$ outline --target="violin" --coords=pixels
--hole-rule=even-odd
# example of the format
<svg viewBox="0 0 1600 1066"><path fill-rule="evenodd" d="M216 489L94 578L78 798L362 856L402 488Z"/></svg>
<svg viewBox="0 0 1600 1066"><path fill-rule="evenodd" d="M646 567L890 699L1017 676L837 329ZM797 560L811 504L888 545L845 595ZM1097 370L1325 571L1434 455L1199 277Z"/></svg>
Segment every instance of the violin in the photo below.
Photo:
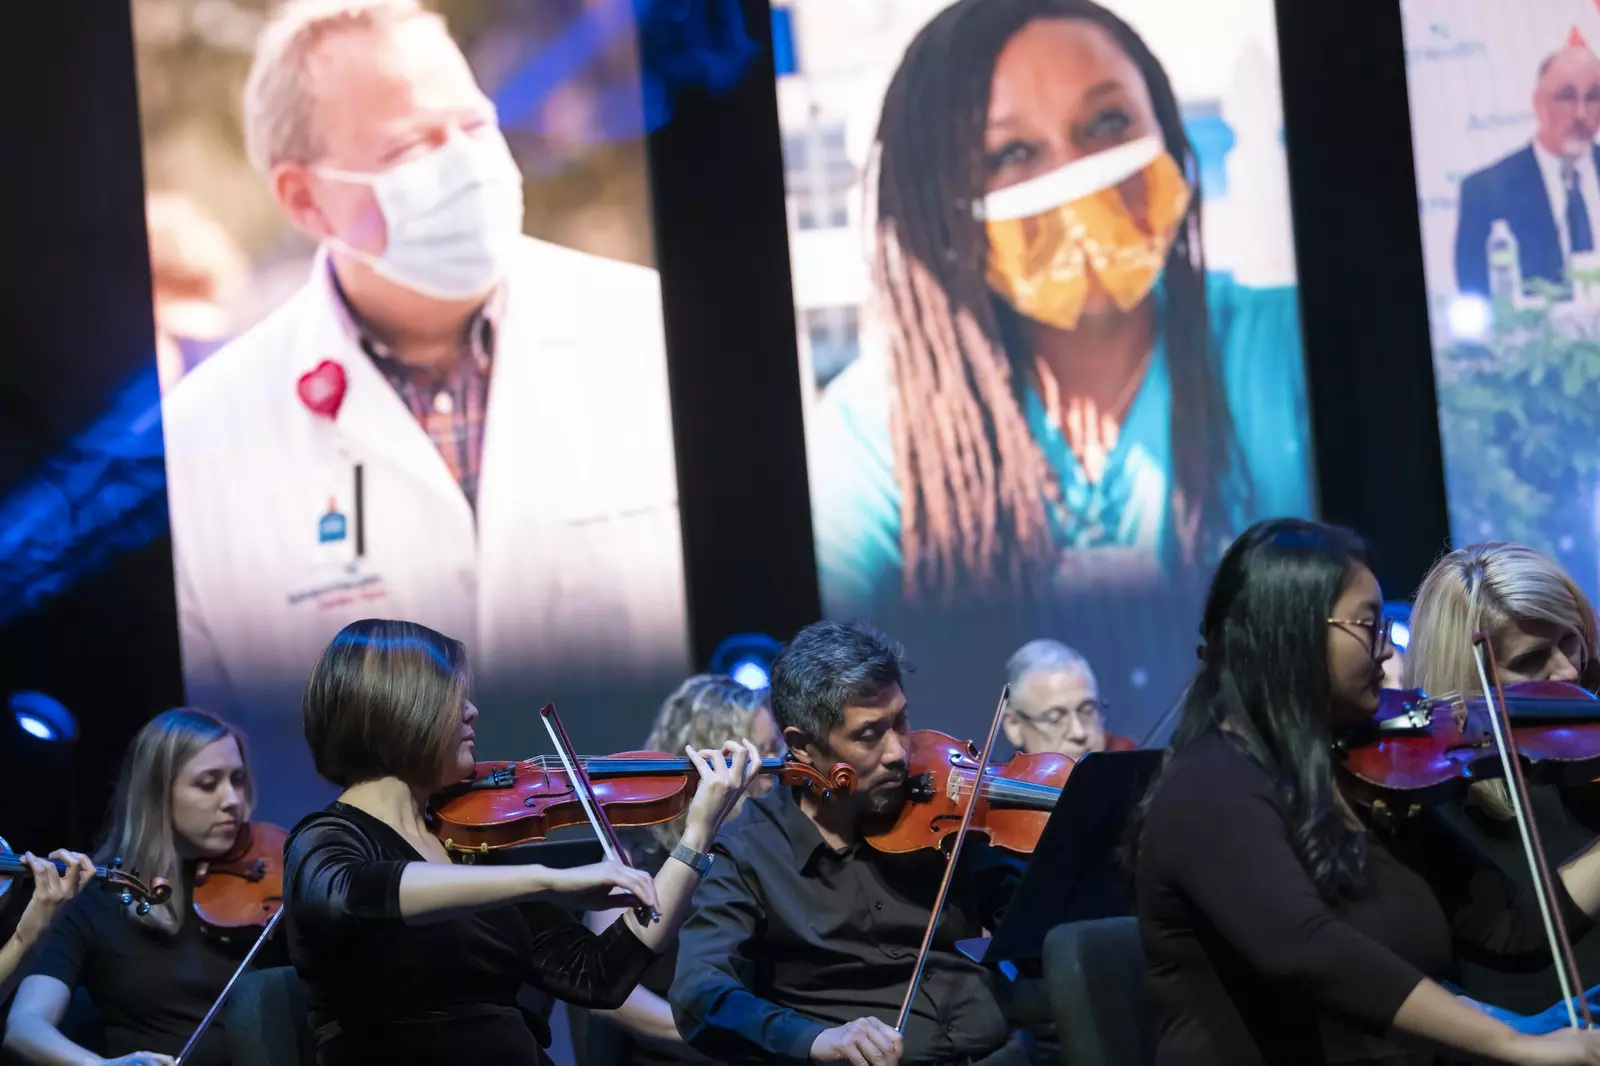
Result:
<svg viewBox="0 0 1600 1066"><path fill-rule="evenodd" d="M1494 705L1480 696L1430 697L1417 690L1382 690L1378 711L1371 721L1343 734L1336 742L1336 757L1352 801L1380 809L1390 799L1406 799L1417 805L1447 795L1475 780L1504 775L1495 738ZM1508 684L1501 689L1517 752L1536 780L1563 785L1591 784L1600 774L1600 701L1594 693L1571 683L1545 681Z"/></svg>
<svg viewBox="0 0 1600 1066"><path fill-rule="evenodd" d="M449 851L480 854L543 839L553 830L597 821L586 808L590 799L611 826L638 827L666 823L687 810L699 782L698 772L689 759L656 752L635 751L603 756L572 756L587 782L574 786L573 774L560 758L537 757L517 762L480 762L469 779L435 797L428 824ZM848 765L838 764L826 775L815 767L786 757L763 759L759 773L775 776L782 785L804 787L822 799L853 790L856 776Z"/></svg>
<svg viewBox="0 0 1600 1066"><path fill-rule="evenodd" d="M196 870L193 905L205 931L213 935L228 935L242 929L264 929L280 909L283 901L283 855L287 834L283 828L270 823L254 822L242 826L233 848L225 855L201 864Z"/></svg>
<svg viewBox="0 0 1600 1066"><path fill-rule="evenodd" d="M255 936L251 947L176 1058L176 1066L186 1066L199 1043L223 1007L240 976L250 967L264 943L271 937L283 915L283 853L288 832L273 823L255 822L242 826L232 850L220 857L202 864L196 870L193 904L206 934L225 939L247 928Z"/></svg>
<svg viewBox="0 0 1600 1066"><path fill-rule="evenodd" d="M172 889L167 880L157 877L146 883L135 874L121 870L121 859L117 858L108 866L96 866L94 880L106 891L120 892L122 905L135 905L139 914L147 914L152 906L162 905L171 897ZM22 857L14 853L4 839L0 837L0 882L0 897L8 890L13 880L21 878L32 879L32 871ZM66 874L67 866L63 861L46 859L54 865L59 873Z"/></svg>
<svg viewBox="0 0 1600 1066"><path fill-rule="evenodd" d="M978 746L935 730L915 730L909 735L907 797L892 826L865 839L875 849L892 855L945 846L960 828L973 794L980 758ZM983 773L984 789L977 799L968 829L986 835L993 846L1019 853L1033 852L1076 760L1059 753L1018 754L1004 764L987 766Z"/></svg>

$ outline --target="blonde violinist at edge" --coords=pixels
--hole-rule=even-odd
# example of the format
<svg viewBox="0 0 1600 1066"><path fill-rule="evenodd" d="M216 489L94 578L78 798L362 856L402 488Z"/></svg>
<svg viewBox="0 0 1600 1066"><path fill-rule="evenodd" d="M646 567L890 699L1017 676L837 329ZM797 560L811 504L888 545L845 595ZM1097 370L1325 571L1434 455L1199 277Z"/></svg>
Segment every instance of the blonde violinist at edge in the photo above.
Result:
<svg viewBox="0 0 1600 1066"><path fill-rule="evenodd" d="M1437 562L1420 585L1411 616L1411 639L1401 682L1434 695L1479 695L1481 688L1471 646L1472 633L1490 634L1499 682L1555 681L1581 684L1592 691L1600 679L1595 610L1585 595L1555 561L1531 548L1512 543L1483 543L1452 551ZM1559 889L1587 913L1600 912L1600 861L1590 854L1600 827L1600 790L1531 783L1531 808L1549 861L1559 866ZM1471 785L1464 798L1428 807L1421 828L1481 853L1515 883L1531 890L1531 881L1504 781L1487 779ZM1547 950L1521 960L1464 950L1459 952L1457 981L1472 998L1525 1015L1541 1011L1560 999L1561 991ZM1571 932L1580 978L1590 985L1600 980L1600 936L1581 917ZM1440 894L1466 894L1471 886L1445 882L1436 868L1419 868Z"/></svg>
<svg viewBox="0 0 1600 1066"><path fill-rule="evenodd" d="M517 992L525 982L571 1004L612 1009L624 1003L648 967L671 945L688 910L713 838L759 768L759 756L748 741L729 741L718 751L687 751L700 779L679 844L656 878L615 862L562 870L533 865L457 865L426 825L428 797L468 776L475 766L475 721L464 645L413 622L363 620L341 629L313 669L303 704L304 731L319 773L344 790L335 802L300 822L287 842L285 884L288 942L294 964L311 991L311 1018L322 1066L390 1061L422 1066L473 1061L547 1063L548 1028L516 1007ZM596 935L560 906L613 905L613 889L656 910L659 919L643 925L631 910Z"/></svg>

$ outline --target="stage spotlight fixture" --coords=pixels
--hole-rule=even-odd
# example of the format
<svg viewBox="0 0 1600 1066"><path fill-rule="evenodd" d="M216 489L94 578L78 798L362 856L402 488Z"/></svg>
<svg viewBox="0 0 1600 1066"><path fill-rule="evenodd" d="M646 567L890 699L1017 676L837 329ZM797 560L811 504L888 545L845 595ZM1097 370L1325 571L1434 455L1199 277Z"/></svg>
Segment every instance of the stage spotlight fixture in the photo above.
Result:
<svg viewBox="0 0 1600 1066"><path fill-rule="evenodd" d="M737 634L725 638L711 655L710 669L712 673L725 674L749 688L756 689L768 687L771 664L783 646L777 640L764 634Z"/></svg>
<svg viewBox="0 0 1600 1066"><path fill-rule="evenodd" d="M1383 617L1393 619L1392 638L1393 647L1403 654L1408 648L1410 636L1409 620L1411 615L1411 604L1404 602L1392 602L1384 605Z"/></svg>
<svg viewBox="0 0 1600 1066"><path fill-rule="evenodd" d="M16 691L9 697L9 707L19 729L40 741L69 743L77 740L78 730L76 719L68 709L57 700L45 693L34 691Z"/></svg>

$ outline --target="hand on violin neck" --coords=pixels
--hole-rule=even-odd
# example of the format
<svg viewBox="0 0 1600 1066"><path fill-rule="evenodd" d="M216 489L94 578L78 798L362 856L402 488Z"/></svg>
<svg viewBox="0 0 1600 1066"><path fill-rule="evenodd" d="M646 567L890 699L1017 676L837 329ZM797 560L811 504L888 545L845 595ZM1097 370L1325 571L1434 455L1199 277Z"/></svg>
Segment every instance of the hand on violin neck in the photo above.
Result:
<svg viewBox="0 0 1600 1066"><path fill-rule="evenodd" d="M33 895L18 922L14 934L20 946L27 950L41 939L59 912L61 906L76 895L81 888L91 882L95 875L95 866L89 858L79 853L62 849L52 852L48 860L38 858L29 853L24 853L23 860L32 872ZM58 860L66 864L65 873L60 872L52 860Z"/></svg>
<svg viewBox="0 0 1600 1066"><path fill-rule="evenodd" d="M690 806L681 842L693 851L706 852L724 820L737 808L745 792L761 768L761 754L747 738L737 741L730 740L717 750L698 750L689 745L685 750L699 774L695 796Z"/></svg>

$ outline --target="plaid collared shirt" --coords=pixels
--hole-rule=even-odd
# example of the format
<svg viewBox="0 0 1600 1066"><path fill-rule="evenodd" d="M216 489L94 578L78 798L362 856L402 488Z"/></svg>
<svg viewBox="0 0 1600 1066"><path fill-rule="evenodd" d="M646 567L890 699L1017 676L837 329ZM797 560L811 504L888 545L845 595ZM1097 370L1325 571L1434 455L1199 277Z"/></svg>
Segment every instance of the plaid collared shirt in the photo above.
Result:
<svg viewBox="0 0 1600 1066"><path fill-rule="evenodd" d="M443 377L428 369L407 366L396 358L391 348L375 336L347 300L330 264L329 273L346 325L361 348L384 375L432 441L468 502L475 509L480 474L497 322L501 312L503 289L496 291L468 324L463 336L461 356Z"/></svg>

